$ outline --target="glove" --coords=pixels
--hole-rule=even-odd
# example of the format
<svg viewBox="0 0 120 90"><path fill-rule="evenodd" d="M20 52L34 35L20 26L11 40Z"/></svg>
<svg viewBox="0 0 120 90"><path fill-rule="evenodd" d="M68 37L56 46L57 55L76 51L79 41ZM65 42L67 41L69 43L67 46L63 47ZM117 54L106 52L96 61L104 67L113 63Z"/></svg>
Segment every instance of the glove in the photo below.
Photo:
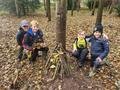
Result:
<svg viewBox="0 0 120 90"><path fill-rule="evenodd" d="M77 50L78 49L73 49L72 53L76 52Z"/></svg>
<svg viewBox="0 0 120 90"><path fill-rule="evenodd" d="M103 33L103 38L107 40L109 39L107 35Z"/></svg>
<svg viewBox="0 0 120 90"><path fill-rule="evenodd" d="M102 63L102 59L99 57L97 57L96 60L100 63Z"/></svg>
<svg viewBox="0 0 120 90"><path fill-rule="evenodd" d="M30 51L26 49L24 49L25 52L28 58L31 58L32 55L32 51Z"/></svg>
<svg viewBox="0 0 120 90"><path fill-rule="evenodd" d="M42 47L46 47L46 44L44 43L40 43L41 48Z"/></svg>

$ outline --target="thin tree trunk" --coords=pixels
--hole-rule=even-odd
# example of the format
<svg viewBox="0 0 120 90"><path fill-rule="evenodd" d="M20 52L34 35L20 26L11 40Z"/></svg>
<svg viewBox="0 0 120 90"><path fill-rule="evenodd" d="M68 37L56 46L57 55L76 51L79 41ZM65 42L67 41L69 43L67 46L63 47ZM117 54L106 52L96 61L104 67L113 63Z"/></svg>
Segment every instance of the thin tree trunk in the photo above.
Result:
<svg viewBox="0 0 120 90"><path fill-rule="evenodd" d="M103 10L103 6L104 0L99 0L99 5L97 15L96 21L96 25L103 23L102 22L102 18Z"/></svg>
<svg viewBox="0 0 120 90"><path fill-rule="evenodd" d="M110 10L111 4L108 4L107 9L108 12Z"/></svg>
<svg viewBox="0 0 120 90"><path fill-rule="evenodd" d="M67 7L66 3L67 5L67 0L57 0L57 14L56 18L57 22L56 23L56 35L57 43L61 43L64 49L66 49L66 15L67 11Z"/></svg>
<svg viewBox="0 0 120 90"><path fill-rule="evenodd" d="M109 14L112 14L113 9L114 5L114 4L113 0L112 3L109 9Z"/></svg>
<svg viewBox="0 0 120 90"><path fill-rule="evenodd" d="M22 7L23 16L27 15L26 14L26 10L24 4Z"/></svg>
<svg viewBox="0 0 120 90"><path fill-rule="evenodd" d="M72 5L71 12L71 16L73 16L74 8L75 4L75 0L72 0Z"/></svg>
<svg viewBox="0 0 120 90"><path fill-rule="evenodd" d="M92 14L90 15L94 15L97 2L97 0L94 0L94 2L92 10Z"/></svg>
<svg viewBox="0 0 120 90"><path fill-rule="evenodd" d="M44 0L44 4L45 16L48 17L47 8L46 4L46 0Z"/></svg>
<svg viewBox="0 0 120 90"><path fill-rule="evenodd" d="M93 3L91 3L90 6L89 10L90 8L90 12L93 8Z"/></svg>
<svg viewBox="0 0 120 90"><path fill-rule="evenodd" d="M19 18L20 16L18 3L18 0L15 0L15 2L16 14Z"/></svg>
<svg viewBox="0 0 120 90"><path fill-rule="evenodd" d="M47 11L46 9L47 13L48 21L51 21L51 9L50 4L50 0L46 0L46 7Z"/></svg>
<svg viewBox="0 0 120 90"><path fill-rule="evenodd" d="M76 0L76 9L78 13L80 9L80 0Z"/></svg>
<svg viewBox="0 0 120 90"><path fill-rule="evenodd" d="M44 9L46 12L46 0L43 0L44 5Z"/></svg>

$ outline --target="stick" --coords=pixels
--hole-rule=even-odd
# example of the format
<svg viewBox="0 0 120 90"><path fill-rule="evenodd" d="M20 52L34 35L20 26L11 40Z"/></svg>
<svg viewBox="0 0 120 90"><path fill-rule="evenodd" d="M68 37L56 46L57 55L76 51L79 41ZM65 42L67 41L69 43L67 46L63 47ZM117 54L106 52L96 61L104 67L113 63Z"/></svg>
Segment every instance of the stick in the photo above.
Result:
<svg viewBox="0 0 120 90"><path fill-rule="evenodd" d="M60 67L60 63L59 60L55 69L54 76L53 74L52 80L54 80Z"/></svg>
<svg viewBox="0 0 120 90"><path fill-rule="evenodd" d="M49 57L46 63L45 68L47 68L47 67L52 56L52 55L57 48L58 47L58 43L52 52L51 56Z"/></svg>

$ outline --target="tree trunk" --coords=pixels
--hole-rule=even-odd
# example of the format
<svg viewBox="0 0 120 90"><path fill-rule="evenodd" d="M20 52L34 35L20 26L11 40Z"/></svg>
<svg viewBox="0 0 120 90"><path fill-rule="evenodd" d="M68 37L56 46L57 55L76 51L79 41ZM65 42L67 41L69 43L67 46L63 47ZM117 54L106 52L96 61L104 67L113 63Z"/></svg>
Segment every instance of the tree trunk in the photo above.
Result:
<svg viewBox="0 0 120 90"><path fill-rule="evenodd" d="M51 21L51 11L50 4L50 0L46 0L46 10L47 14L46 14L48 18L48 21Z"/></svg>
<svg viewBox="0 0 120 90"><path fill-rule="evenodd" d="M46 3L47 5L47 0L44 0L44 4L45 16L48 17L47 7Z"/></svg>
<svg viewBox="0 0 120 90"><path fill-rule="evenodd" d="M89 8L90 10L90 12L93 8L93 3L91 3Z"/></svg>
<svg viewBox="0 0 120 90"><path fill-rule="evenodd" d="M109 14L112 14L113 9L114 5L114 1L112 0L112 3L109 10Z"/></svg>
<svg viewBox="0 0 120 90"><path fill-rule="evenodd" d="M15 0L15 2L16 14L19 18L20 16L19 8L18 1L19 0Z"/></svg>
<svg viewBox="0 0 120 90"><path fill-rule="evenodd" d="M72 0L72 5L71 12L71 16L73 16L74 8L75 4L75 0Z"/></svg>
<svg viewBox="0 0 120 90"><path fill-rule="evenodd" d="M94 15L95 10L97 2L97 0L94 0L94 2L92 10L92 14L90 15Z"/></svg>
<svg viewBox="0 0 120 90"><path fill-rule="evenodd" d="M57 43L61 43L64 49L66 49L66 20L67 6L66 8L67 4L67 0L57 0L57 12L56 21L57 19L56 24L56 37Z"/></svg>
<svg viewBox="0 0 120 90"><path fill-rule="evenodd" d="M102 20L103 8L104 0L99 0L99 5L97 15L96 21L96 25L101 24Z"/></svg>
<svg viewBox="0 0 120 90"><path fill-rule="evenodd" d="M23 16L25 16L27 14L26 11L24 4L22 7Z"/></svg>
<svg viewBox="0 0 120 90"><path fill-rule="evenodd" d="M46 13L46 0L43 1L44 5L44 9Z"/></svg>
<svg viewBox="0 0 120 90"><path fill-rule="evenodd" d="M76 9L79 13L80 7L80 0L76 0Z"/></svg>

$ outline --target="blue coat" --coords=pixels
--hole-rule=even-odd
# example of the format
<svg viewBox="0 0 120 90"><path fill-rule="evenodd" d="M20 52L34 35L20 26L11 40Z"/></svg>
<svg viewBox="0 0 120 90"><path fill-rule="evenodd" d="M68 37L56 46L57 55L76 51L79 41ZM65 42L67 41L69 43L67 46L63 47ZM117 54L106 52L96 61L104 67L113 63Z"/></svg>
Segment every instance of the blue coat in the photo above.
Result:
<svg viewBox="0 0 120 90"><path fill-rule="evenodd" d="M32 50L32 47L33 43L39 39L42 39L43 41L43 32L40 30L39 30L35 33L34 34L31 27L24 36L23 42L23 46L25 49Z"/></svg>
<svg viewBox="0 0 120 90"><path fill-rule="evenodd" d="M102 37L101 37L97 39L93 36L92 36L89 41L90 43L91 41L91 55L94 55L100 57L102 60L108 55L109 51L109 44L108 40L107 40Z"/></svg>

